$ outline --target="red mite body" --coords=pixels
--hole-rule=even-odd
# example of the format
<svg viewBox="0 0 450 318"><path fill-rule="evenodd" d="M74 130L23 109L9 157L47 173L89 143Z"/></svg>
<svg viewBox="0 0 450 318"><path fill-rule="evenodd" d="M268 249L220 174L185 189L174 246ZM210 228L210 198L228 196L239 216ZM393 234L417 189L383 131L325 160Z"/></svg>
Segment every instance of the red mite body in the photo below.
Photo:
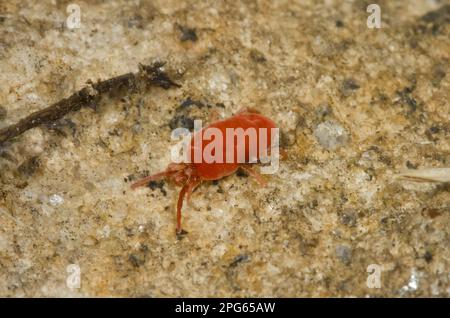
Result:
<svg viewBox="0 0 450 318"><path fill-rule="evenodd" d="M216 122L195 133L190 142L189 163L171 163L165 171L141 179L132 185L133 189L147 184L151 181L167 178L182 187L178 197L177 212L177 234L182 234L181 221L181 212L184 196L189 200L191 192L203 181L217 180L232 174L240 168L256 178L261 185L265 183L259 174L250 167L249 163L255 163L259 158L262 150L264 154L270 153L272 145L272 133L276 126L274 122L268 118L251 109L244 109L237 114L227 119ZM256 132L252 140L247 134L240 134L227 135L227 129ZM223 138L218 151L212 150L213 142L217 141L215 133L219 133ZM214 156L215 160L207 159L204 152ZM252 145L258 152L251 151Z"/></svg>
<svg viewBox="0 0 450 318"><path fill-rule="evenodd" d="M215 139L207 137L207 132L213 128L217 128L224 137L224 142L222 142L222 162L213 162L209 163L204 160L200 162L195 162L194 153L197 148L194 142L194 136L191 140L191 161L198 175L203 180L217 180L234 173L241 166L243 162L250 163L250 138L243 136L233 135L234 138L227 138L226 128L230 128L235 131L240 128L244 131L249 131L248 128L253 128L256 133L256 150L259 146L261 137L258 133L260 128L266 128L267 132L266 134L267 142L265 151L271 147L271 129L276 127L273 121L257 113L251 113L247 111L224 120L216 122L197 133L203 135L200 154ZM226 155L232 151L233 156L231 161L227 161ZM241 163L240 163L237 156L243 156ZM259 159L258 152L257 155L255 159Z"/></svg>

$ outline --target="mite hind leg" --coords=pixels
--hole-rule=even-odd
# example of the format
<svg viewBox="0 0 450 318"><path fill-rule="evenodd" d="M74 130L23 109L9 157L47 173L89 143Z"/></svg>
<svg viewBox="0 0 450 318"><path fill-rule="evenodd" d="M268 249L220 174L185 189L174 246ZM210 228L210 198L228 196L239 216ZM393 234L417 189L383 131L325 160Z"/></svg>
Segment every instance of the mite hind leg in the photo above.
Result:
<svg viewBox="0 0 450 318"><path fill-rule="evenodd" d="M267 183L265 179L261 174L256 171L249 165L241 165L240 168L246 172L246 173L255 178L258 183L262 186L266 186Z"/></svg>
<svg viewBox="0 0 450 318"><path fill-rule="evenodd" d="M260 111L254 108L250 107L244 107L240 109L236 112L235 116L236 115L246 113L253 113L260 114Z"/></svg>
<svg viewBox="0 0 450 318"><path fill-rule="evenodd" d="M208 119L210 123L213 123L221 120L222 118L220 114L217 109L212 109L209 114Z"/></svg>
<svg viewBox="0 0 450 318"><path fill-rule="evenodd" d="M186 192L186 200L188 204L190 201L191 196L193 191L201 184L201 180L199 179L195 179L197 180L190 181L188 188Z"/></svg>

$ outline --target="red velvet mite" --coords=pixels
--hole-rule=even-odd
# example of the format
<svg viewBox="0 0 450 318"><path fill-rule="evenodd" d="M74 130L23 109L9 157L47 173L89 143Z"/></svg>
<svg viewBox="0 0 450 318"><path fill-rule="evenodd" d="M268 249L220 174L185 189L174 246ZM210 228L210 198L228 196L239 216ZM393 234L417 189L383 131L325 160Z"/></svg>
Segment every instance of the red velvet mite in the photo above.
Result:
<svg viewBox="0 0 450 318"><path fill-rule="evenodd" d="M266 184L259 173L252 169L250 165L260 159L261 155L270 154L273 141L272 135L276 126L272 120L262 115L257 110L246 108L240 111L235 115L227 119L216 122L194 133L189 146L188 163L170 163L166 170L144 178L131 185L132 189L146 185L151 181L162 179L166 178L177 185L182 187L178 197L177 208L177 219L176 234L182 234L181 219L181 212L184 198L186 195L188 202L192 192L203 181L207 181L218 180L234 173L240 168L255 178L262 185ZM204 157L204 152L214 140L211 136L211 132L220 130L225 139L221 146L222 152L216 153L212 151L213 156L214 155L224 159L212 162ZM245 131L249 128L256 132L256 139L252 139L248 136L239 135L227 136L227 129L240 129ZM258 151L255 156L250 150L255 148L250 142L256 143ZM200 150L201 158L195 157L195 150ZM199 137L201 137L200 143L194 139ZM268 134L265 136L261 136L262 132Z"/></svg>

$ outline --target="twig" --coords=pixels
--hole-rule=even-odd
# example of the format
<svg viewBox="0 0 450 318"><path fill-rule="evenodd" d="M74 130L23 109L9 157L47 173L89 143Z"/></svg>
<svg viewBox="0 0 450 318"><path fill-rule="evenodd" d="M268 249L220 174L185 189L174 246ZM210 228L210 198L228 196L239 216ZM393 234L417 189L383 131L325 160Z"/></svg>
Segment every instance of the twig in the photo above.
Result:
<svg viewBox="0 0 450 318"><path fill-rule="evenodd" d="M404 171L396 176L401 179L410 181L421 182L450 183L450 167L442 167L438 168L424 168L416 170L408 170Z"/></svg>
<svg viewBox="0 0 450 318"><path fill-rule="evenodd" d="M20 135L28 130L43 124L49 124L60 119L70 112L79 110L83 107L88 106L95 105L105 93L125 88L132 91L136 89L138 84L157 86L167 89L180 86L172 81L162 70L163 63L158 62L151 65L145 65L139 64L139 73L129 73L95 83L90 82L86 87L68 97L53 104L44 109L37 111L22 119L17 123L7 127L0 129L0 145L5 142Z"/></svg>

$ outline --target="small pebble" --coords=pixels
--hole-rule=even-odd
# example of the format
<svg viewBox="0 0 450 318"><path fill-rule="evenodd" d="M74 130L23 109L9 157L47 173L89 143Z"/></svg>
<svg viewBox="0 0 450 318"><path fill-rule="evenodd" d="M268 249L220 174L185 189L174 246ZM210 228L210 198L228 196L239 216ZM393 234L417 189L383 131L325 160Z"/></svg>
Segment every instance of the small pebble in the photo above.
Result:
<svg viewBox="0 0 450 318"><path fill-rule="evenodd" d="M110 225L105 225L105 226L97 231L97 234L99 238L108 238L110 235L111 230L109 226Z"/></svg>
<svg viewBox="0 0 450 318"><path fill-rule="evenodd" d="M353 93L360 88L360 85L353 79L345 79L342 84L340 90L340 91L344 97L348 97Z"/></svg>
<svg viewBox="0 0 450 318"><path fill-rule="evenodd" d="M346 265L350 264L350 263L352 256L352 250L349 246L343 245L338 245L335 250L336 255L341 262Z"/></svg>
<svg viewBox="0 0 450 318"><path fill-rule="evenodd" d="M321 119L325 118L325 117L330 115L332 114L332 110L330 106L327 104L322 104L318 106L317 107L315 110L316 115Z"/></svg>
<svg viewBox="0 0 450 318"><path fill-rule="evenodd" d="M314 130L314 134L320 145L327 149L331 150L335 150L337 148L346 144L348 140L348 134L344 128L339 124L333 121L326 121L319 124Z"/></svg>
<svg viewBox="0 0 450 318"><path fill-rule="evenodd" d="M346 79L343 81L342 88L347 91L350 90L356 90L360 88L360 85L353 79Z"/></svg>
<svg viewBox="0 0 450 318"><path fill-rule="evenodd" d="M353 227L356 225L357 221L357 217L355 213L351 211L346 211L348 212L344 212L341 216L341 222L345 225L350 226L348 227Z"/></svg>
<svg viewBox="0 0 450 318"><path fill-rule="evenodd" d="M180 39L182 42L189 41L196 42L198 39L197 33L195 28L191 28L184 26L178 25L180 32L181 32Z"/></svg>
<svg viewBox="0 0 450 318"><path fill-rule="evenodd" d="M64 201L63 197L57 194L54 194L49 197L49 201L52 206L57 206L63 203Z"/></svg>
<svg viewBox="0 0 450 318"><path fill-rule="evenodd" d="M403 286L401 289L402 292L413 292L417 290L419 285L419 282L417 273L415 269L413 269L409 280L407 284L408 285Z"/></svg>

